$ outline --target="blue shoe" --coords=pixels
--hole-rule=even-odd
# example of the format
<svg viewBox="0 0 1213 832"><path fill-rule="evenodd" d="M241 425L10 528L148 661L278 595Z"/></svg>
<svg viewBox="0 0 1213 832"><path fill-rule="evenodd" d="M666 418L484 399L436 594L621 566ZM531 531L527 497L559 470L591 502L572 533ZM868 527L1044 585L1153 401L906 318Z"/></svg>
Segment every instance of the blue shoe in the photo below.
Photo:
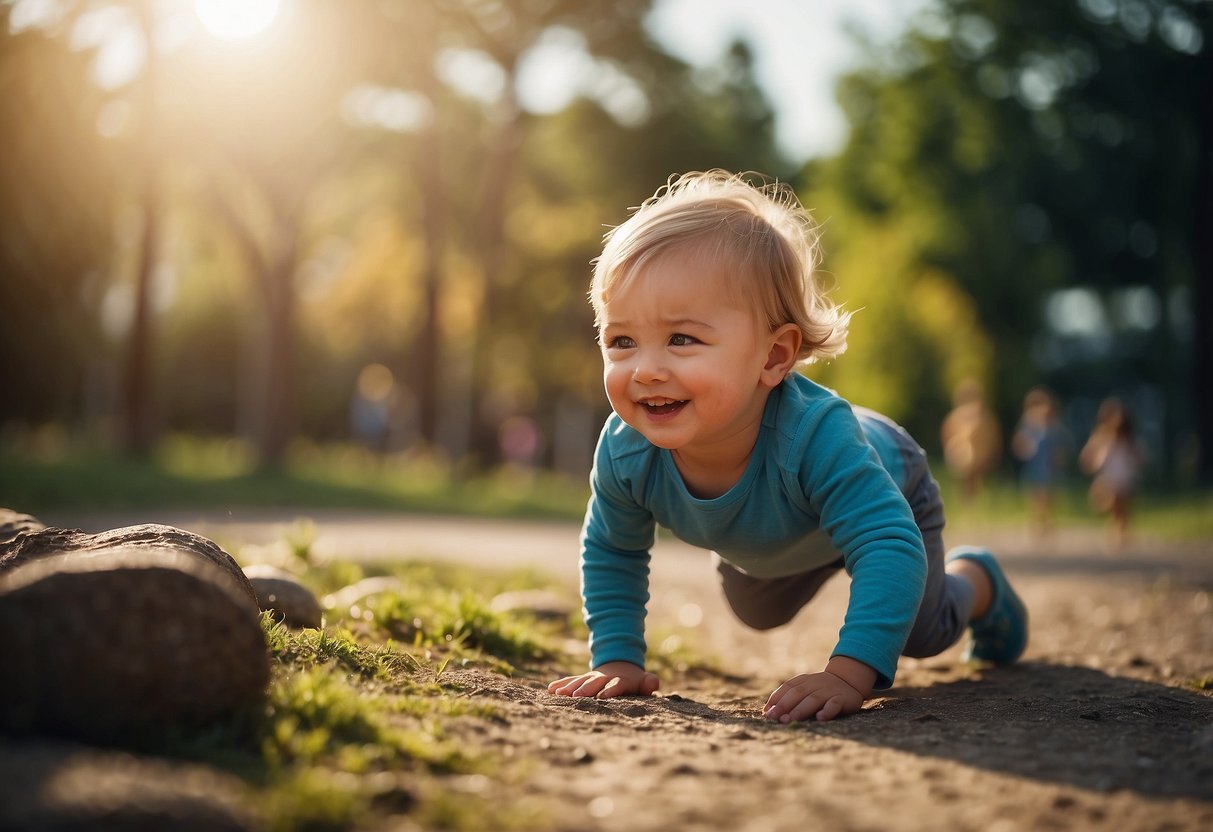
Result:
<svg viewBox="0 0 1213 832"><path fill-rule="evenodd" d="M988 573L992 588L992 598L985 616L970 623L971 637L963 657L965 661L976 660L1002 665L1012 664L1024 653L1028 640L1028 612L1022 601L1013 590L993 555L981 549L963 549L950 556L947 560L966 559L977 563Z"/></svg>

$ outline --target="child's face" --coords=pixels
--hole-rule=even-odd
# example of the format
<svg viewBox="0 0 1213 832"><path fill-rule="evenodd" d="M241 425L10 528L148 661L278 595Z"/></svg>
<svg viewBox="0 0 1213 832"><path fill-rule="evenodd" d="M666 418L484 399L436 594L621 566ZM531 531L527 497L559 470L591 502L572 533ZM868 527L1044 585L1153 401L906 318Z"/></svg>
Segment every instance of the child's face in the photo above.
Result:
<svg viewBox="0 0 1213 832"><path fill-rule="evenodd" d="M743 308L725 291L722 276L703 273L708 268L692 259L670 254L645 267L604 303L600 338L604 364L604 383L613 411L655 445L672 450L709 449L716 443L755 438L770 384L763 383L763 370L771 350L771 334L761 327L753 310Z"/></svg>

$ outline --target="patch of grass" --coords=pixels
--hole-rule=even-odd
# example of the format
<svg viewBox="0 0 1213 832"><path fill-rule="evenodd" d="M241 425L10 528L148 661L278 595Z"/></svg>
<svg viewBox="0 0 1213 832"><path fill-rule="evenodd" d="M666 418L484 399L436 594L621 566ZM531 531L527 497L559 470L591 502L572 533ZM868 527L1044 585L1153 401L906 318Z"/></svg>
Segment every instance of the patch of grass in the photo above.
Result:
<svg viewBox="0 0 1213 832"><path fill-rule="evenodd" d="M468 478L429 459L404 455L381 457L349 444L316 445L301 443L293 448L281 470L257 471L247 448L231 438L166 437L148 459L134 459L100 448L57 443L37 449L0 447L0 504L28 513L167 508L216 509L283 507L345 508L567 519L579 518L588 495L587 483L548 472L520 472L510 469Z"/></svg>
<svg viewBox="0 0 1213 832"><path fill-rule="evenodd" d="M1134 531L1163 539L1180 540L1205 540L1213 538L1213 488L1180 488L1152 481L1142 486L1132 505L1131 526ZM1031 520L1028 494L1015 479L1009 476L997 476L989 480L979 494L966 497L941 463L933 463L932 469L940 487L950 528L976 529L1025 528ZM1080 477L1072 477L1056 490L1054 506L1054 521L1059 527L1100 528L1108 524L1110 520L1090 507L1087 496L1088 482Z"/></svg>
<svg viewBox="0 0 1213 832"><path fill-rule="evenodd" d="M293 631L274 621L272 613L263 612L262 620L271 654L278 662L308 668L332 662L342 666L348 671L368 678L386 682L398 682L409 673L419 671L424 665L408 652L400 651L391 643L368 645L358 643L352 633L341 629L331 634L328 630L309 629Z"/></svg>
<svg viewBox="0 0 1213 832"><path fill-rule="evenodd" d="M438 650L451 656L475 658L485 653L502 660L532 662L555 658L559 652L537 623L524 616L494 611L482 595L468 590L439 593L410 591L406 589L398 593L384 593L370 604L374 624L392 637L430 651Z"/></svg>
<svg viewBox="0 0 1213 832"><path fill-rule="evenodd" d="M297 443L280 471L257 471L250 448L236 439L173 435L163 440L148 460L134 460L107 450L63 441L0 447L0 504L28 513L171 508L225 510L255 508L340 508L580 520L589 490L584 478L571 478L549 472L508 469L468 477L447 464L415 455L377 456L355 445ZM1195 540L1213 538L1213 488L1177 487L1156 478L1145 483L1135 505L1133 524L1138 531L1163 538ZM967 499L939 461L931 466L941 487L951 526L980 529L1021 527L1029 521L1028 495L1009 471L992 477L981 494ZM1087 480L1074 474L1057 492L1055 520L1061 526L1095 526L1107 522L1086 503ZM289 544L305 555L310 544L301 528Z"/></svg>
<svg viewBox="0 0 1213 832"><path fill-rule="evenodd" d="M542 580L531 572L497 573L428 564L400 564L354 567L331 564L310 571L308 582L321 591L334 589L369 572L398 574L406 590L383 597L370 618L335 619L327 629L290 630L265 613L261 619L271 660L271 681L264 701L200 728L176 730L170 737L143 738L133 746L139 750L193 760L222 768L242 778L252 791L255 808L275 832L374 828L391 816L406 813L419 827L463 830L536 829L546 826L536 814L465 792L462 783L510 777L504 767L526 764L472 749L451 732L454 719L498 721L503 717L491 701L466 695L445 672L453 664L512 670L509 661L560 657L552 642L524 615L492 611L486 598L504 588L532 588ZM392 628L408 632L412 641L404 645L389 635ZM452 590L460 584L478 589Z"/></svg>
<svg viewBox="0 0 1213 832"><path fill-rule="evenodd" d="M1213 692L1213 676L1204 676L1191 679L1185 682L1184 687L1199 692Z"/></svg>

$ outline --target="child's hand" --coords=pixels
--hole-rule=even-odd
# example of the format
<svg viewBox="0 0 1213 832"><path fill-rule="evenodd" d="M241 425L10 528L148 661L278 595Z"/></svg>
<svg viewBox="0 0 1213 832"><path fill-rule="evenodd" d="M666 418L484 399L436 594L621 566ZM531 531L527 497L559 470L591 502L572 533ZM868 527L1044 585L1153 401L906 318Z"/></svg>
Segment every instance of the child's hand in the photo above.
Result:
<svg viewBox="0 0 1213 832"><path fill-rule="evenodd" d="M817 721L824 722L839 716L858 712L875 681L875 671L863 663L837 655L830 660L825 671L813 674L801 674L785 682L771 694L764 706L763 715L770 720L785 723L816 717Z"/></svg>
<svg viewBox="0 0 1213 832"><path fill-rule="evenodd" d="M580 697L594 697L603 699L632 694L651 695L659 688L660 682L657 676L632 663L618 661L606 663L589 672L556 680L548 685L548 691L553 694Z"/></svg>

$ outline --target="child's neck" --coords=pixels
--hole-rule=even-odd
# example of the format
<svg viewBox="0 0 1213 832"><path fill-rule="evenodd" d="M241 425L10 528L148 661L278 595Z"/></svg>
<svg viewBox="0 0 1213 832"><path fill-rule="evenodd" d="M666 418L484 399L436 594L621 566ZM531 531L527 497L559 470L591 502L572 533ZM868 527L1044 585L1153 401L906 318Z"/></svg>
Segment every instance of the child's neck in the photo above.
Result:
<svg viewBox="0 0 1213 832"><path fill-rule="evenodd" d="M713 499L724 495L741 480L748 466L757 438L756 434L747 441L737 442L733 448L718 448L694 450L671 450L672 458L688 491L697 499Z"/></svg>

